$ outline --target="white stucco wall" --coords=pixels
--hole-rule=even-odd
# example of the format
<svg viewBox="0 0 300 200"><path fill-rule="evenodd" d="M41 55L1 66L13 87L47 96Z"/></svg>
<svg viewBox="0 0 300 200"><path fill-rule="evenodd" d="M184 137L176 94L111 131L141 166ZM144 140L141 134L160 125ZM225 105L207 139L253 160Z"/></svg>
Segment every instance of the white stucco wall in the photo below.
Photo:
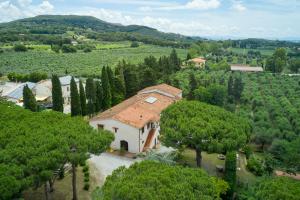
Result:
<svg viewBox="0 0 300 200"><path fill-rule="evenodd" d="M120 143L123 139L124 140L128 142L128 151L132 153L137 153L142 152L147 139L149 133L151 129L151 124L148 129L146 124L144 127L144 133L142 133L142 130L113 119L105 119L107 120L91 121L90 120L90 125L96 129L98 129L98 124L104 125L104 129L110 131L114 134L115 138L111 145L111 148L116 149L120 149ZM154 136L152 141L150 144L150 148L152 148L155 144L154 145L155 140L154 138L157 138L157 144L158 142L159 129L160 128L156 129L155 136ZM115 133L115 129L113 128L118 128L117 133Z"/></svg>
<svg viewBox="0 0 300 200"><path fill-rule="evenodd" d="M137 153L140 151L139 146L139 129L136 128L120 122L116 120L112 119L105 119L107 120L91 121L90 124L91 126L97 129L98 129L98 124L100 124L104 125L104 129L110 131L114 134L115 138L111 145L111 148L116 149L120 149L120 143L123 139L124 140L128 142L128 151L133 153ZM114 127L118 129L116 134L114 128Z"/></svg>
<svg viewBox="0 0 300 200"><path fill-rule="evenodd" d="M64 100L64 104L66 105L70 104L71 99L70 98L70 94L71 86L69 85L63 85L62 88L62 95ZM78 90L79 92L79 83L80 82L76 83Z"/></svg>

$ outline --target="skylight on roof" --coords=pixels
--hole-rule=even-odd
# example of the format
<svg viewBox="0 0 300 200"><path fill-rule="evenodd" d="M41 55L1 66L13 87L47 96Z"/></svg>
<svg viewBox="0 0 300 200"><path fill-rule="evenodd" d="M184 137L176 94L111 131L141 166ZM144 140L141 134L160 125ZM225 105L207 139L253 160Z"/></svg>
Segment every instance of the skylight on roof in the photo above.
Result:
<svg viewBox="0 0 300 200"><path fill-rule="evenodd" d="M145 101L148 103L152 104L157 101L157 98L153 97L148 97Z"/></svg>

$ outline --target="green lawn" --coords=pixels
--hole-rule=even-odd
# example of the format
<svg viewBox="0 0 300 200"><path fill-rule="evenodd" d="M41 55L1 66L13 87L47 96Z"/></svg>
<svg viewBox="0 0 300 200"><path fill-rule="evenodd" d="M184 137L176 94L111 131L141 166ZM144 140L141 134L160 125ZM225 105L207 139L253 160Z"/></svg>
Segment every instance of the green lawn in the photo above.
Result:
<svg viewBox="0 0 300 200"><path fill-rule="evenodd" d="M247 55L247 52L251 50L254 51L260 51L262 55L267 56L271 56L273 54L274 50L268 49L251 49L235 48L231 48L230 50L235 53L246 55Z"/></svg>
<svg viewBox="0 0 300 200"><path fill-rule="evenodd" d="M218 154L213 153L211 154L205 153L207 152L202 152L202 168L206 171L211 175L216 176L222 176L222 174L218 173L216 169L216 165L219 165L224 166L226 161L218 159ZM246 169L246 167L245 158L243 154L239 154L240 158L238 159L237 168L238 168L237 173L238 180L244 183L252 182L254 181L256 177ZM192 167L196 167L196 159L195 161L196 156L195 151L191 149L187 149L182 152L182 157L179 161L179 163L187 165Z"/></svg>
<svg viewBox="0 0 300 200"><path fill-rule="evenodd" d="M107 49L95 50L89 53L78 52L76 53L60 53L58 54L51 51L38 51L32 50L25 52L20 52L8 51L0 54L0 72L5 73L9 72L28 73L36 71L45 72L49 74L55 73L60 75L64 74L65 70L74 75L100 74L102 66L107 65L114 67L120 60L124 59L133 63L137 63L142 62L145 57L152 55L158 58L159 57L165 55L169 55L172 50L172 48L149 45L143 45L137 48L115 48L116 46L120 47L120 43L115 44L107 44L98 46L97 48L103 47ZM187 50L181 49L177 49L177 52L181 58L186 57ZM125 43L124 43L121 45L130 45Z"/></svg>
<svg viewBox="0 0 300 200"><path fill-rule="evenodd" d="M94 168L95 167L90 165L90 187L89 191L87 191L83 189L84 183L84 176L82 171L82 167L78 167L77 172L77 191L78 199L81 200L90 200L91 198L91 194L96 187L100 184L99 176L100 178L100 176ZM54 185L54 187L55 191L49 194L50 199L57 200L68 200L72 199L72 178L71 173L66 173L65 178L61 180L57 180ZM44 187L41 187L36 190L31 189L24 192L23 198L26 200L45 200Z"/></svg>

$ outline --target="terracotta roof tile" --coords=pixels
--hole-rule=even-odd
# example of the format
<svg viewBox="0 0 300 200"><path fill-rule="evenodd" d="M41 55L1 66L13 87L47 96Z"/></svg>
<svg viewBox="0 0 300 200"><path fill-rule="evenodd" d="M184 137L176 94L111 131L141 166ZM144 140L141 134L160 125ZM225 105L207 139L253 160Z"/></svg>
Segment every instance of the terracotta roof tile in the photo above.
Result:
<svg viewBox="0 0 300 200"><path fill-rule="evenodd" d="M158 84L160 85L152 86L148 87L138 92L138 94L149 92L161 91L172 95L175 96L179 95L183 91L179 89L169 85L165 84Z"/></svg>
<svg viewBox="0 0 300 200"><path fill-rule="evenodd" d="M202 58L196 58L189 60L195 63L202 63L206 62L206 60Z"/></svg>
<svg viewBox="0 0 300 200"><path fill-rule="evenodd" d="M151 87L145 89L141 91L136 95L109 109L99 114L91 119L91 121L95 121L107 119L114 119L138 128L140 128L150 121L158 121L160 118L160 114L163 110L176 101L181 98L178 96L174 97L176 95L181 94L181 90L165 84L160 85ZM160 93L154 92L156 91L144 93L142 91L147 91L157 89L164 91L163 92L168 90L168 93L170 93L174 96L170 96ZM149 97L155 100L152 104L146 101Z"/></svg>

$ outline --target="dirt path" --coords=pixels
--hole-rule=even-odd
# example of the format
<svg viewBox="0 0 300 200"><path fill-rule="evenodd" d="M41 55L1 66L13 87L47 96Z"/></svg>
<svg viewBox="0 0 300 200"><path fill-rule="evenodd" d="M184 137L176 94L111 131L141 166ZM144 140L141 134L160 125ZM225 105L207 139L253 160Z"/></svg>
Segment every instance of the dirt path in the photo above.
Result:
<svg viewBox="0 0 300 200"><path fill-rule="evenodd" d="M287 177L292 178L296 180L300 180L300 174L292 175L285 172L279 170L275 170L275 175L278 176L283 177Z"/></svg>

